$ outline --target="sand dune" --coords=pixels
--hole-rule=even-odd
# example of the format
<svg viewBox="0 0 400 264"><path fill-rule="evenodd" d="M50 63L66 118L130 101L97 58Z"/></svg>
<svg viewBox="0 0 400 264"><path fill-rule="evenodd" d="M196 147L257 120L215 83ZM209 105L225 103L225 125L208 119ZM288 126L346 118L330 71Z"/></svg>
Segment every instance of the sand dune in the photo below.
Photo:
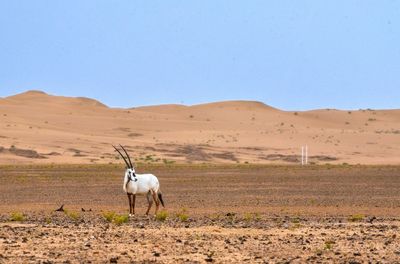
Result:
<svg viewBox="0 0 400 264"><path fill-rule="evenodd" d="M344 111L329 109L296 112L290 111L282 111L259 102L247 101L232 101L211 103L191 106L177 105L164 105L140 107L125 109L110 108L93 99L55 96L38 91L29 91L24 93L0 99L0 163L115 163L119 162L110 144L124 144L131 150L135 160L143 162L201 162L224 163L299 163L300 146L308 144L310 153L310 162L318 164L330 163L371 164L400 164L400 110L372 110Z"/></svg>

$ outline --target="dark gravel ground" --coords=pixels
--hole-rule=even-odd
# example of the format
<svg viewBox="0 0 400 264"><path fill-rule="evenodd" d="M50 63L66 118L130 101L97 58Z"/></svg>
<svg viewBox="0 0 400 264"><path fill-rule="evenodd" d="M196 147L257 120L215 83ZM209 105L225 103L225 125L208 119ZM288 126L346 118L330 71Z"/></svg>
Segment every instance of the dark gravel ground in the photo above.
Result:
<svg viewBox="0 0 400 264"><path fill-rule="evenodd" d="M122 192L122 167L111 165L88 166L50 165L46 166L0 166L0 263L203 263L207 262L228 263L400 263L399 229L400 225L400 167L394 166L311 166L307 167L285 166L143 166L138 168L138 172L152 172L159 177L166 203L167 220L161 221L144 216L145 198L137 198L137 215L124 222L123 218L127 211L127 198ZM107 221L104 217L106 213L113 211L122 218L121 223ZM66 212L54 212L61 204L65 204Z"/></svg>

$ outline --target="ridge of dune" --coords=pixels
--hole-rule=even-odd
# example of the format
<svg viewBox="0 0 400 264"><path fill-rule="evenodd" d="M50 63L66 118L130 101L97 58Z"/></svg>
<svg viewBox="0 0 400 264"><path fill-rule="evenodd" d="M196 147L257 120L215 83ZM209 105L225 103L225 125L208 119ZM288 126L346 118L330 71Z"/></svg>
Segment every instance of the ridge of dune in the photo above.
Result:
<svg viewBox="0 0 400 264"><path fill-rule="evenodd" d="M74 99L78 102L79 102L83 104L88 104L94 106L108 108L108 106L104 104L97 100L91 98L85 97L75 97L72 99Z"/></svg>
<svg viewBox="0 0 400 264"><path fill-rule="evenodd" d="M251 110L259 109L266 110L266 109L271 110L279 110L266 104L262 102L257 101L243 100L230 100L228 101L223 101L207 103L192 105L191 108L199 108L222 109L226 108L227 109L232 108L236 109Z"/></svg>
<svg viewBox="0 0 400 264"><path fill-rule="evenodd" d="M57 104L61 105L65 104L68 105L70 104L84 106L93 106L97 107L108 108L106 105L94 99L85 97L71 97L51 95L39 90L30 90L25 92L10 96L4 98L5 101L23 102L26 104L46 103L51 104Z"/></svg>
<svg viewBox="0 0 400 264"><path fill-rule="evenodd" d="M17 94L6 97L4 98L7 99L29 99L33 97L39 97L48 96L50 95L44 92L45 91L35 90L30 90Z"/></svg>
<svg viewBox="0 0 400 264"><path fill-rule="evenodd" d="M131 108L131 109L150 112L161 113L177 113L180 111L188 111L195 110L208 111L231 110L231 109L238 110L275 110L280 111L280 110L272 107L261 102L256 101L236 100L229 101L224 101L207 103L191 105L173 104L168 104L145 106Z"/></svg>
<svg viewBox="0 0 400 264"><path fill-rule="evenodd" d="M188 106L179 104L162 104L160 105L156 105L144 106L134 107L129 109L135 110L148 112L161 113L167 113L179 111L188 108Z"/></svg>

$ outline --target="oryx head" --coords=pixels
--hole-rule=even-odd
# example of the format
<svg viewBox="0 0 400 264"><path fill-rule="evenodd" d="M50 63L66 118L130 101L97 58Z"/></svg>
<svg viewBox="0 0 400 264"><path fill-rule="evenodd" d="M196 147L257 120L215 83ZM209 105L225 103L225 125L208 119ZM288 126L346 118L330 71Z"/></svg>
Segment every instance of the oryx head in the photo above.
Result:
<svg viewBox="0 0 400 264"><path fill-rule="evenodd" d="M124 156L120 151L120 150L113 146L116 151L120 154L123 159L125 163L127 168L126 169L125 174L129 181L133 181L136 182L137 180L136 173L135 175L135 170L132 163L129 155L125 149L121 144L120 146L126 155L126 159Z"/></svg>

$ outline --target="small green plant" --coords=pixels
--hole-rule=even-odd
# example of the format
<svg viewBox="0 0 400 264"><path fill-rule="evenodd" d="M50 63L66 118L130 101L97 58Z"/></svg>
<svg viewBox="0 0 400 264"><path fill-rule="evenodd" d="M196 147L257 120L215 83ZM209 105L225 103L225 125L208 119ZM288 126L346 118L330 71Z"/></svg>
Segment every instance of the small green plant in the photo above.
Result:
<svg viewBox="0 0 400 264"><path fill-rule="evenodd" d="M295 224L296 224L300 223L300 219L297 217L294 218L290 221Z"/></svg>
<svg viewBox="0 0 400 264"><path fill-rule="evenodd" d="M329 241L325 241L325 244L324 249L326 250L330 250L332 249L334 244L335 244L335 242L331 240L327 240Z"/></svg>
<svg viewBox="0 0 400 264"><path fill-rule="evenodd" d="M110 223L114 223L115 224L120 225L129 221L129 216L125 214L121 215L119 215L114 212L110 211L111 212L103 212L102 215L105 220Z"/></svg>
<svg viewBox="0 0 400 264"><path fill-rule="evenodd" d="M52 222L52 220L50 216L47 216L45 220L46 224L51 224Z"/></svg>
<svg viewBox="0 0 400 264"><path fill-rule="evenodd" d="M158 212L155 217L157 221L165 221L167 219L168 215L168 213L167 212L163 210L163 211Z"/></svg>
<svg viewBox="0 0 400 264"><path fill-rule="evenodd" d="M104 219L108 222L112 222L116 214L114 213L116 212L103 212L102 215Z"/></svg>
<svg viewBox="0 0 400 264"><path fill-rule="evenodd" d="M129 216L125 214L126 215L115 215L113 221L115 224L120 225L124 223L127 223L129 219Z"/></svg>
<svg viewBox="0 0 400 264"><path fill-rule="evenodd" d="M260 213L245 213L243 216L243 220L247 222L254 221L260 221L261 219L261 217Z"/></svg>
<svg viewBox="0 0 400 264"><path fill-rule="evenodd" d="M163 163L167 165L170 165L175 163L176 162L172 160L168 160L164 158L163 160L162 158Z"/></svg>
<svg viewBox="0 0 400 264"><path fill-rule="evenodd" d="M75 221L76 221L80 218L80 214L78 212L72 211L67 211L66 209L65 213L69 218Z"/></svg>
<svg viewBox="0 0 400 264"><path fill-rule="evenodd" d="M19 212L13 212L12 214L11 212L10 219L12 221L16 221L21 222L25 220L25 218L23 214Z"/></svg>
<svg viewBox="0 0 400 264"><path fill-rule="evenodd" d="M351 222L358 222L363 220L364 219L364 215L360 214L356 214L351 216L347 219Z"/></svg>
<svg viewBox="0 0 400 264"><path fill-rule="evenodd" d="M153 155L146 155L145 160L145 161L149 162L153 162Z"/></svg>
<svg viewBox="0 0 400 264"><path fill-rule="evenodd" d="M177 218L182 222L186 222L188 220L189 216L188 216L186 208L183 208L181 211L176 214Z"/></svg>
<svg viewBox="0 0 400 264"><path fill-rule="evenodd" d="M226 214L226 219L230 222L228 223L233 223L236 219L236 213L230 212Z"/></svg>
<svg viewBox="0 0 400 264"><path fill-rule="evenodd" d="M248 222L253 220L254 216L253 214L249 213L245 213L243 217L244 220Z"/></svg>

